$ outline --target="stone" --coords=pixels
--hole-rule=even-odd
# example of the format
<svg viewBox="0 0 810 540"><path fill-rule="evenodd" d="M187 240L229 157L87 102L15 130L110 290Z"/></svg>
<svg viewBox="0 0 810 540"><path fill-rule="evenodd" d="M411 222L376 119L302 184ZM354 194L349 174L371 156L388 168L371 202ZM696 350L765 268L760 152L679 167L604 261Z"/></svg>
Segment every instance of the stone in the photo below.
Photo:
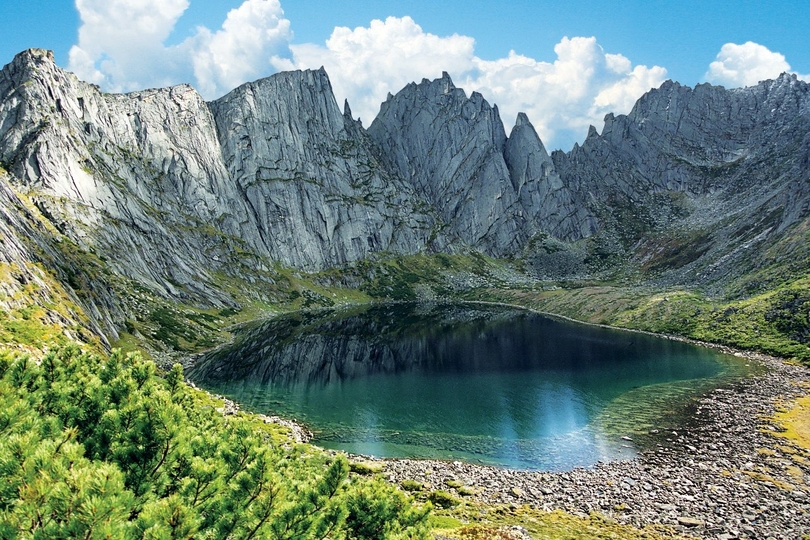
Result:
<svg viewBox="0 0 810 540"><path fill-rule="evenodd" d="M352 121L347 102L343 115L338 109L327 74L321 69L280 73L240 87L209 105L216 123L216 129L230 177L242 194L255 221L259 236L252 242L262 254L293 267L314 270L342 265L368 257L371 253L385 251L406 254L425 250L436 222L433 214L419 209L428 206L423 197L397 175L390 174L376 156L364 131Z"/></svg>
<svg viewBox="0 0 810 540"><path fill-rule="evenodd" d="M705 525L705 521L695 518L682 516L678 516L677 520L679 524L685 527L701 527Z"/></svg>
<svg viewBox="0 0 810 540"><path fill-rule="evenodd" d="M503 154L506 137L497 107L491 107L481 94L474 92L468 97L462 89L457 88L445 72L440 79L410 84L382 105L379 113L369 127L368 134L380 149L391 169L412 185L415 190L425 195L436 210L449 233L463 243L494 256L514 255L528 238L531 230L518 196L513 186Z"/></svg>

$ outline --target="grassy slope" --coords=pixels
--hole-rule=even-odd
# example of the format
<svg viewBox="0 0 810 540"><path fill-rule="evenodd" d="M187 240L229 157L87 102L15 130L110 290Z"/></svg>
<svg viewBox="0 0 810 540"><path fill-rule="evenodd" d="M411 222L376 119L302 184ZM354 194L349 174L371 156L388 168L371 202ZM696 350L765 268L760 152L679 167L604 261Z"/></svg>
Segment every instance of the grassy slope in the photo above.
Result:
<svg viewBox="0 0 810 540"><path fill-rule="evenodd" d="M471 292L465 295L469 299L511 303L587 322L665 334L677 335L697 340L757 351L810 363L810 348L808 344L810 297L810 279L802 278L780 286L775 290L739 300L715 300L707 298L698 292L684 289L663 291L641 288L622 288L610 286L589 286L572 289L559 289L547 291L486 289Z"/></svg>
<svg viewBox="0 0 810 540"><path fill-rule="evenodd" d="M392 258L373 262L366 261L352 268L330 271L312 278L334 284L348 279L370 298L404 301L434 299L503 302L564 316L581 321L672 335L757 351L810 363L810 278L802 272L803 265L780 274L772 264L757 272L746 276L746 280L733 286L761 289L766 282L765 291L741 297L709 298L699 291L685 288L665 289L643 286L620 286L596 282L543 283L530 281L508 263L487 258L477 254L448 256L439 254Z"/></svg>

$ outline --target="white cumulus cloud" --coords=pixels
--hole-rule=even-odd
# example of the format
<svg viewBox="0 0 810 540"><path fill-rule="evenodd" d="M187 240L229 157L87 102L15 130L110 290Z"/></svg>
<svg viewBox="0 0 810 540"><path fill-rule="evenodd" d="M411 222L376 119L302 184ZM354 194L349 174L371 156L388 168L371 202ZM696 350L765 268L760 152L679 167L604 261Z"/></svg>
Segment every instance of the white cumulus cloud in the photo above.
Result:
<svg viewBox="0 0 810 540"><path fill-rule="evenodd" d="M483 60L475 55L473 38L457 35L442 37L427 33L409 17L389 17L384 21L374 20L368 27L336 28L324 46L311 44L291 46L294 59L275 61L276 68L283 69L325 67L330 76L338 100L348 99L354 113L368 125L377 113L388 92L395 93L409 82L438 77L446 70L453 78L455 83L469 92L479 91L492 103L497 104L508 130L519 112L526 112L549 148L568 147L584 138L590 123L600 127L606 112L626 113L643 93L663 82L667 71L660 67L633 66L631 61L623 55L606 53L593 37L565 38L555 46L556 61L544 62L511 52L507 57L495 60Z"/></svg>
<svg viewBox="0 0 810 540"><path fill-rule="evenodd" d="M188 6L188 0L75 0L82 22L79 31L78 44L72 47L69 54L69 68L82 78L101 85L107 89L119 91L138 88L163 78L169 59L162 54L162 44L169 36L176 22Z"/></svg>
<svg viewBox="0 0 810 540"><path fill-rule="evenodd" d="M790 72L790 66L783 55L777 52L773 52L764 46L750 41L742 44L727 43L723 45L714 62L711 63L705 77L710 82L731 87L739 87L755 85L762 80L774 79L784 72Z"/></svg>
<svg viewBox="0 0 810 540"><path fill-rule="evenodd" d="M70 49L68 68L84 79L101 85L105 90L118 92L188 82L194 84L206 98L214 98L249 80L274 72L271 59L290 55L288 45L292 35L289 24L278 0L246 0L237 8L230 11L221 28L215 32L200 26L194 35L175 46L164 45L178 20L189 6L189 0L75 0L81 20L78 43Z"/></svg>
<svg viewBox="0 0 810 540"><path fill-rule="evenodd" d="M442 38L425 32L409 17L388 17L385 21L373 20L368 28L361 27L351 30L345 27L336 27L324 46L312 44L291 45L295 61L278 61L275 66L280 69L308 68L313 69L325 66L338 99L348 98L354 113L370 123L378 111L388 92L397 92L410 82L426 77L440 76L442 71L454 73L465 72L472 68L474 42L472 38L456 35Z"/></svg>
<svg viewBox="0 0 810 540"><path fill-rule="evenodd" d="M563 38L554 48L557 58L554 62L543 62L512 53L506 58L493 61L475 60L476 70L460 78L461 86L479 91L491 101L497 103L506 124L513 122L518 112L526 112L548 149L562 148L567 149L575 142L584 140L589 124L601 128L604 116L609 112L620 114L629 112L635 102L642 94L659 85L665 80L666 70L661 67L632 66L631 61L622 55L605 53L594 37Z"/></svg>
<svg viewBox="0 0 810 540"><path fill-rule="evenodd" d="M461 35L439 36L426 32L410 17L391 17L353 29L338 26L324 44L289 45L293 34L278 0L247 0L229 12L219 30L198 27L195 34L174 46L165 45L192 0L75 0L81 19L78 42L70 51L68 68L84 79L101 85L105 90L119 92L190 81L207 99L214 99L242 83L285 69L326 67L339 102L348 98L355 115L370 124L389 92L396 93L410 82L439 77L444 70L451 74L456 84L468 92L479 91L491 102L498 105L508 131L518 112L526 112L549 149L568 148L585 137L589 123L599 127L606 112L627 113L641 94L663 82L667 72L663 67L635 65L622 54L606 53L593 37L563 38L554 48L556 59L549 63L511 52L507 57L486 61L475 54L475 39Z"/></svg>
<svg viewBox="0 0 810 540"><path fill-rule="evenodd" d="M268 73L272 68L271 60L289 54L288 43L292 36L289 21L283 17L283 12L278 0L246 0L240 7L229 12L221 30L214 33L205 28L199 28L197 36L189 42L194 68L194 73L198 83L198 88L203 95L210 96L220 95L247 81Z"/></svg>

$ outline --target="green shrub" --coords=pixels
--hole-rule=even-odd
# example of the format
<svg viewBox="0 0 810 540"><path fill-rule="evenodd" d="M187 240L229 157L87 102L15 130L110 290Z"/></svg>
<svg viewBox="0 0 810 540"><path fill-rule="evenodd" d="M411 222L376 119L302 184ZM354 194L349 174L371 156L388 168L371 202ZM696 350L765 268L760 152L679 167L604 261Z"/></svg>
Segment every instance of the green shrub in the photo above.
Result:
<svg viewBox="0 0 810 540"><path fill-rule="evenodd" d="M385 538L428 538L429 506L418 509L411 505L410 501L403 493L392 491L390 485L385 483L381 478L376 479L353 491L348 497L348 514L346 523L350 532L348 538L359 540L373 540Z"/></svg>
<svg viewBox="0 0 810 540"><path fill-rule="evenodd" d="M310 447L277 444L278 431L250 415L224 416L205 404L210 398L184 385L182 370L178 364L163 378L157 376L154 364L142 360L139 355L114 352L107 360L81 352L76 346L49 352L40 363L0 350L0 537L221 538L350 538L421 537L430 507L416 508L404 494L380 479L348 478L349 465L344 457L333 458Z"/></svg>
<svg viewBox="0 0 810 540"><path fill-rule="evenodd" d="M442 508L451 508L459 504L461 502L455 497L446 491L440 490L432 491L428 496L428 500L436 506Z"/></svg>
<svg viewBox="0 0 810 540"><path fill-rule="evenodd" d="M352 461L349 465L351 472L361 475L372 475L380 473L382 470L382 465L371 462L358 462Z"/></svg>
<svg viewBox="0 0 810 540"><path fill-rule="evenodd" d="M399 484L403 489L410 492L415 492L424 490L424 485L420 482L410 479L405 479Z"/></svg>

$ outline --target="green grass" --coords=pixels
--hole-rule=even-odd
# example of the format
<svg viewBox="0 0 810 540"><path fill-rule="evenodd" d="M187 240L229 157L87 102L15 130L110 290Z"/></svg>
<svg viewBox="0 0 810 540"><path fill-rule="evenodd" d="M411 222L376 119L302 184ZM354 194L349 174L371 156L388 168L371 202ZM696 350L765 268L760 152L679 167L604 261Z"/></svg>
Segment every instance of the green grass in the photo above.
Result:
<svg viewBox="0 0 810 540"><path fill-rule="evenodd" d="M474 502L467 502L454 508L434 510L431 526L444 537L462 540L479 540L506 539L511 538L505 532L505 528L515 526L524 527L535 540L605 540L609 539L622 540L642 540L684 539L689 538L677 534L674 530L664 526L649 526L642 529L622 524L601 514L593 513L586 517L580 517L560 511L547 512L524 505L519 507L499 505L490 505Z"/></svg>
<svg viewBox="0 0 810 540"><path fill-rule="evenodd" d="M737 300L710 299L696 290L657 290L649 288L587 285L583 287L548 290L508 289L483 289L471 291L463 295L466 299L509 303L586 322L677 336L795 359L810 365L810 288L810 278L802 278L781 285L774 290Z"/></svg>
<svg viewBox="0 0 810 540"><path fill-rule="evenodd" d="M348 267L324 271L314 276L315 279L334 283L347 281L351 283L368 298L380 300L409 301L438 298L443 299L452 299L457 297L458 291L469 287L468 283L486 284L492 286L504 285L505 281L500 275L513 271L503 262L487 257L476 252L465 254L418 254L407 256L388 256L380 255L375 258L359 261Z"/></svg>
<svg viewBox="0 0 810 540"><path fill-rule="evenodd" d="M774 417L774 421L784 428L784 432L773 434L776 436L783 437L794 442L810 454L810 396L804 396L789 404L786 409L778 411Z"/></svg>
<svg viewBox="0 0 810 540"><path fill-rule="evenodd" d="M34 352L78 341L100 350L100 341L86 327L88 320L81 310L72 300L63 286L37 265L29 264L24 268L17 264L1 263L0 268L0 290L4 291L0 297L0 345L14 346Z"/></svg>

